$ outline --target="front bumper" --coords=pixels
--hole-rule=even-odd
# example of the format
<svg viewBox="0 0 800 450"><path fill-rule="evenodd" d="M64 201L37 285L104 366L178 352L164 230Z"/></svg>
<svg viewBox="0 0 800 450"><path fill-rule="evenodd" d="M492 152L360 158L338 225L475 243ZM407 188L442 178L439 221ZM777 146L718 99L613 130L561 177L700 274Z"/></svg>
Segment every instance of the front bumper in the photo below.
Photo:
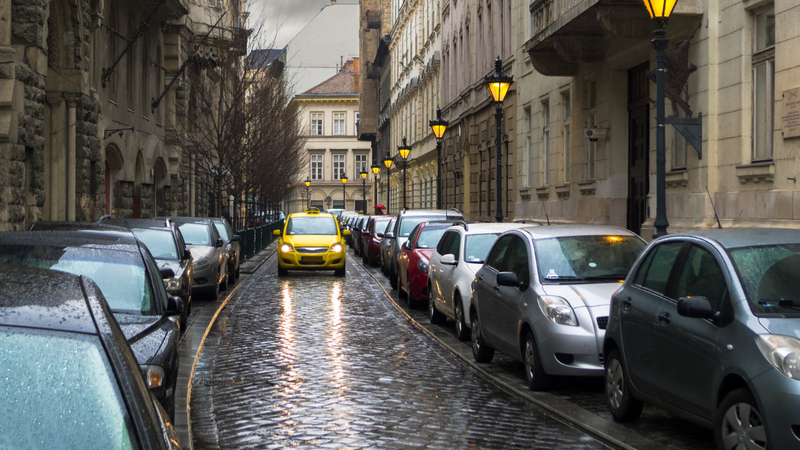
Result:
<svg viewBox="0 0 800 450"><path fill-rule="evenodd" d="M751 379L764 424L765 423L769 448L780 449L796 448L800 447L800 397L800 381L787 377L775 369L771 368L764 373Z"/></svg>
<svg viewBox="0 0 800 450"><path fill-rule="evenodd" d="M604 370L603 361L601 353L605 330L598 327L595 317L608 316L609 305L589 308L583 307L574 309L578 323L578 327L557 324L543 317L535 324L535 331L539 347L543 367L546 373L553 375L584 376L604 376Z"/></svg>
<svg viewBox="0 0 800 450"><path fill-rule="evenodd" d="M192 290L197 291L215 290L217 283L219 274L218 267L214 264L210 264L207 268L200 270L195 269Z"/></svg>
<svg viewBox="0 0 800 450"><path fill-rule="evenodd" d="M279 266L281 269L294 270L333 270L345 267L345 255L346 253L343 247L342 251L336 253L328 251L324 253L300 253L295 251L291 252L284 252L279 250Z"/></svg>

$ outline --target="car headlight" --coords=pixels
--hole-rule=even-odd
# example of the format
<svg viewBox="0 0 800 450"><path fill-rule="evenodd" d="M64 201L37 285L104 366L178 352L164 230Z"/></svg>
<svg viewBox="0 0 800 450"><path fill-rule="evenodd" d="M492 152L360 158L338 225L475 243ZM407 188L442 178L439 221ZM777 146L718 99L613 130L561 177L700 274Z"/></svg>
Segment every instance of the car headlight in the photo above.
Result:
<svg viewBox="0 0 800 450"><path fill-rule="evenodd" d="M181 288L181 278L177 277L175 277L165 280L165 285L167 290L169 291L173 291L180 290Z"/></svg>
<svg viewBox="0 0 800 450"><path fill-rule="evenodd" d="M293 248L291 244L285 243L283 244L282 244L280 248L281 252L286 253L288 253L293 252Z"/></svg>
<svg viewBox="0 0 800 450"><path fill-rule="evenodd" d="M557 324L572 326L578 326L577 320L573 310L569 303L564 298L552 296L540 296L538 299L538 304L542 312L548 319Z"/></svg>
<svg viewBox="0 0 800 450"><path fill-rule="evenodd" d="M341 244L340 243L336 243L331 246L329 251L333 253L338 253L342 251L343 249Z"/></svg>
<svg viewBox="0 0 800 450"><path fill-rule="evenodd" d="M756 336L756 342L764 357L769 361L772 366L785 375L796 380L800 380L800 340L792 337L780 335L767 334Z"/></svg>
<svg viewBox="0 0 800 450"><path fill-rule="evenodd" d="M210 261L207 259L203 258L198 260L193 263L193 267L197 270L202 270L206 268L210 265Z"/></svg>
<svg viewBox="0 0 800 450"><path fill-rule="evenodd" d="M142 369L144 377L147 387L151 389L161 387L164 382L164 370L161 366L153 365L143 365Z"/></svg>
<svg viewBox="0 0 800 450"><path fill-rule="evenodd" d="M425 274L428 274L429 266L429 260L428 260L424 258L420 258L417 263L417 268L418 266L419 271Z"/></svg>

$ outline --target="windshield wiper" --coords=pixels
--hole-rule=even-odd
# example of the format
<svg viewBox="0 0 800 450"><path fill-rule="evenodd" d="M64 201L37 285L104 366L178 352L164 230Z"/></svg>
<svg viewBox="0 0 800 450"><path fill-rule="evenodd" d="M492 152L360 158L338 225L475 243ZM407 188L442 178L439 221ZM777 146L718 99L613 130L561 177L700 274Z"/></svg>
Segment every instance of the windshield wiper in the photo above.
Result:
<svg viewBox="0 0 800 450"><path fill-rule="evenodd" d="M625 279L627 275L628 274L609 274L605 275L585 276L581 279L588 280L614 280Z"/></svg>
<svg viewBox="0 0 800 450"><path fill-rule="evenodd" d="M770 299L760 299L758 304L767 308L781 307L782 308L800 308L800 301L789 299L772 300Z"/></svg>

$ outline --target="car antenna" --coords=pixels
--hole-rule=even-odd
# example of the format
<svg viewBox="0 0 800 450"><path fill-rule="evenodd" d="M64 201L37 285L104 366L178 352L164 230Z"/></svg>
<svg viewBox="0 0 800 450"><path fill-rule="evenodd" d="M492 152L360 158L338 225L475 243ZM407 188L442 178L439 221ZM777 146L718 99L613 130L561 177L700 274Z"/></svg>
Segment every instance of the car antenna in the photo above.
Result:
<svg viewBox="0 0 800 450"><path fill-rule="evenodd" d="M540 198L540 202L542 203L544 212L546 217L547 223L549 226L550 224L549 217L546 210L546 203L542 200L544 199Z"/></svg>
<svg viewBox="0 0 800 450"><path fill-rule="evenodd" d="M711 205L715 215L715 218L717 222L719 229L722 229L722 227L715 208L714 204L707 186L705 186Z"/></svg>

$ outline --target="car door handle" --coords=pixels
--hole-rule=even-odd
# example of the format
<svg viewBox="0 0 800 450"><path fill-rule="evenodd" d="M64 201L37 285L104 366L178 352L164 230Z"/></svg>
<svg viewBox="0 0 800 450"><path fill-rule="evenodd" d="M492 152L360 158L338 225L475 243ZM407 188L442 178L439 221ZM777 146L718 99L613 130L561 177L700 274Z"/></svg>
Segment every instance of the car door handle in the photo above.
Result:
<svg viewBox="0 0 800 450"><path fill-rule="evenodd" d="M499 291L500 289L500 287L496 285L494 285L493 288L495 291Z"/></svg>
<svg viewBox="0 0 800 450"><path fill-rule="evenodd" d="M632 304L631 297L623 297L621 301L623 310L627 310L626 311L630 309Z"/></svg>
<svg viewBox="0 0 800 450"><path fill-rule="evenodd" d="M664 312L657 315L658 319L661 324L665 325L669 324L671 320L670 315L669 313Z"/></svg>

